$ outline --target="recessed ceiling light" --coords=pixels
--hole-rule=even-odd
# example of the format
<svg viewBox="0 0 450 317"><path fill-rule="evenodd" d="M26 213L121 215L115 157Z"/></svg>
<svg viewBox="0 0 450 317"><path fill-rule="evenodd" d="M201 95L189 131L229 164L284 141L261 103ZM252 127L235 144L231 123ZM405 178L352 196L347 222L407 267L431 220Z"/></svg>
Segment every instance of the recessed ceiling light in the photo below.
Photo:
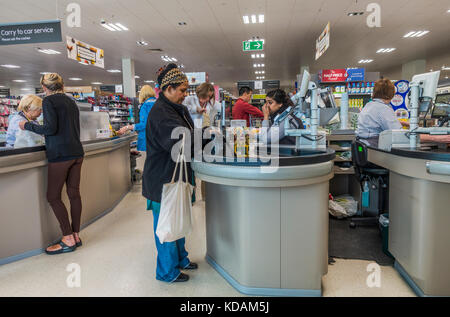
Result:
<svg viewBox="0 0 450 317"><path fill-rule="evenodd" d="M105 23L100 24L105 28L109 30L110 31L115 32L116 30L117 29L113 28L107 24Z"/></svg>
<svg viewBox="0 0 450 317"><path fill-rule="evenodd" d="M83 79L79 78L69 78L69 80L76 81L80 81Z"/></svg>
<svg viewBox="0 0 450 317"><path fill-rule="evenodd" d="M252 15L251 17L252 23L256 23L257 21L256 15Z"/></svg>
<svg viewBox="0 0 450 317"><path fill-rule="evenodd" d="M245 24L249 24L250 23L249 16L243 16L244 25Z"/></svg>
<svg viewBox="0 0 450 317"><path fill-rule="evenodd" d="M397 49L395 48L381 48L383 49L379 49L376 53L389 53Z"/></svg>
<svg viewBox="0 0 450 317"><path fill-rule="evenodd" d="M122 29L114 24L112 23L108 23L109 26L117 31L122 31Z"/></svg>
<svg viewBox="0 0 450 317"><path fill-rule="evenodd" d="M121 24L122 23L116 23L115 25L121 29L125 31L128 31L129 29Z"/></svg>
<svg viewBox="0 0 450 317"><path fill-rule="evenodd" d="M61 54L61 52L55 50L49 49L42 49L38 48L37 50L42 53L50 55L54 55Z"/></svg>
<svg viewBox="0 0 450 317"><path fill-rule="evenodd" d="M5 65L1 65L2 67L7 68L13 69L20 68L20 66L15 65L11 65L7 64Z"/></svg>
<svg viewBox="0 0 450 317"><path fill-rule="evenodd" d="M25 80L13 80L15 82L20 83L24 83L27 81Z"/></svg>
<svg viewBox="0 0 450 317"><path fill-rule="evenodd" d="M188 24L185 22L179 22L178 25L182 26L186 26Z"/></svg>
<svg viewBox="0 0 450 317"><path fill-rule="evenodd" d="M429 33L429 31L412 31L404 35L404 38L421 37Z"/></svg>
<svg viewBox="0 0 450 317"><path fill-rule="evenodd" d="M264 23L265 18L263 14L262 14L260 15L259 15L258 19L259 17L259 23Z"/></svg>
<svg viewBox="0 0 450 317"><path fill-rule="evenodd" d="M113 73L121 73L121 70L113 69L109 70L107 70L108 72Z"/></svg>
<svg viewBox="0 0 450 317"><path fill-rule="evenodd" d="M141 46L147 46L148 44L148 42L144 41L137 41L137 44Z"/></svg>
<svg viewBox="0 0 450 317"><path fill-rule="evenodd" d="M93 82L91 84L96 85L100 85L103 83L99 82Z"/></svg>

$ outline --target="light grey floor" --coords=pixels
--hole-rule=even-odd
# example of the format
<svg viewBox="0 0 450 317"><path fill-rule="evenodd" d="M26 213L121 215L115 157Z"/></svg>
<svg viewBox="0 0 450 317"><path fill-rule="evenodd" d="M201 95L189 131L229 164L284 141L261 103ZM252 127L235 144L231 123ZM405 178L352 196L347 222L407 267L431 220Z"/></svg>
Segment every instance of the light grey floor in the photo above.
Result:
<svg viewBox="0 0 450 317"><path fill-rule="evenodd" d="M169 296L173 297L182 296L200 297L205 296L222 296L227 297L244 296L231 287L204 259L206 251L204 202L200 201L195 204L193 211L194 216L193 233L187 237L187 247L191 260L199 264L199 270L189 272L191 279L186 283L166 284L155 280L156 252L152 227L153 215L146 211L146 201L141 195L141 186L135 186L119 205L109 214L82 231L81 235L84 246L69 254L54 256L40 255L0 267L0 296ZM409 287L392 267L381 267L380 278L380 287L367 287L367 279L371 273L366 270L371 262L355 260L337 260L334 264L329 266L329 272L323 279L323 296L415 296ZM67 281L74 274L66 270L72 262L80 266L80 287L69 288Z"/></svg>

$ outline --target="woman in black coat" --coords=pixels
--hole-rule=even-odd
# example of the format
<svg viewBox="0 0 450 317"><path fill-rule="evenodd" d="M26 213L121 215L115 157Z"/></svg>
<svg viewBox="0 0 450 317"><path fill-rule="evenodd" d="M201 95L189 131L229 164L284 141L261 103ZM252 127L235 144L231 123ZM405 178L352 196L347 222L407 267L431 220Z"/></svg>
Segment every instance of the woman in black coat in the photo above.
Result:
<svg viewBox="0 0 450 317"><path fill-rule="evenodd" d="M143 175L143 196L148 198L147 209L153 211L155 240L158 253L157 260L156 279L166 282L186 282L190 277L179 270L197 269L197 264L190 262L185 246L185 238L172 242L166 242L161 244L156 232L160 211L163 185L171 182L176 163L171 156L172 148L181 140L171 138L172 132L176 129L182 128L188 134L187 138L193 145L194 124L186 107L182 103L186 97L189 84L186 75L179 70L175 64L170 64L159 74L158 81L161 91L158 98L149 114L146 129L146 147L147 155ZM187 163L188 181L193 184L193 175L190 163Z"/></svg>

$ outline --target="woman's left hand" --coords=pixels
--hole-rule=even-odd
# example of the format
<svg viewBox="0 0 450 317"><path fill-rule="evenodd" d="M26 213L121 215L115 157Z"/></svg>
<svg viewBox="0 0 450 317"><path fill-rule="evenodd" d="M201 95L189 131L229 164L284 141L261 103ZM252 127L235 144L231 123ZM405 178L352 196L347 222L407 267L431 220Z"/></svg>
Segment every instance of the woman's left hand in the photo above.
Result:
<svg viewBox="0 0 450 317"><path fill-rule="evenodd" d="M21 121L20 123L19 121L19 126L21 130L25 130L25 125L27 121Z"/></svg>

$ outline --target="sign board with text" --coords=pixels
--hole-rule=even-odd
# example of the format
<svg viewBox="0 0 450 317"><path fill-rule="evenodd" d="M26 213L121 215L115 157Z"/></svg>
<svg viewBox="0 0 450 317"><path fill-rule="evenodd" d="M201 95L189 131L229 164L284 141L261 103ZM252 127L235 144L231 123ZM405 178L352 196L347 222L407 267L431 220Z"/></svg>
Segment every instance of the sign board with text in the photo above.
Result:
<svg viewBox="0 0 450 317"><path fill-rule="evenodd" d="M66 48L69 59L72 59L84 64L91 65L102 68L104 68L104 52L103 50L90 45L75 39L69 36L66 36Z"/></svg>
<svg viewBox="0 0 450 317"><path fill-rule="evenodd" d="M14 23L12 24L0 24L0 45L11 45L24 44L39 43L62 42L61 29L61 21L42 21L40 22Z"/></svg>
<svg viewBox="0 0 450 317"><path fill-rule="evenodd" d="M316 41L316 51L315 58L316 60L320 58L330 46L330 24L329 22L320 36Z"/></svg>
<svg viewBox="0 0 450 317"><path fill-rule="evenodd" d="M347 69L340 69L322 70L319 74L319 81L323 83L343 82L347 82L364 81L365 79L365 68L349 68Z"/></svg>
<svg viewBox="0 0 450 317"><path fill-rule="evenodd" d="M264 42L262 41L243 41L243 50L244 52L249 51L263 51L264 47Z"/></svg>

